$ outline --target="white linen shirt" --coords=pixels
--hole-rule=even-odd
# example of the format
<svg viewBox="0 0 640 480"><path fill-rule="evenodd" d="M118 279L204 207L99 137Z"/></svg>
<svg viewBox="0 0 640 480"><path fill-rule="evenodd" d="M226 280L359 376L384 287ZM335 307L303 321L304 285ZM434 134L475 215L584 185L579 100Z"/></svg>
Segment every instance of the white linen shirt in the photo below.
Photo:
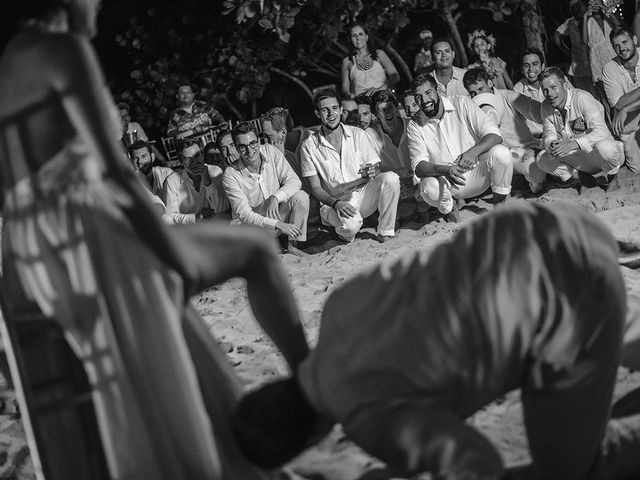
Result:
<svg viewBox="0 0 640 480"><path fill-rule="evenodd" d="M260 173L250 173L241 159L235 165L227 168L223 175L223 186L231 205L233 219L245 223L274 229L278 220L258 214L254 209L260 210L267 199L271 196L275 196L279 203L287 202L300 188L302 184L282 152L273 146L268 144L260 146L260 153L262 161Z"/></svg>
<svg viewBox="0 0 640 480"><path fill-rule="evenodd" d="M539 143L530 130L527 123L527 119L540 124L542 123L541 112L541 103L525 95L516 92L512 90L494 89L493 93L482 93L475 96L473 101L494 120L500 130L504 145L510 148L537 148ZM486 106L490 107L487 112Z"/></svg>
<svg viewBox="0 0 640 480"><path fill-rule="evenodd" d="M176 224L196 223L196 213L204 207L212 208L216 214L228 210L229 204L221 184L222 169L218 166L206 165L212 180L209 186L201 185L200 191L196 190L193 182L185 170L176 171L167 177L164 184L164 192L166 208L166 215Z"/></svg>
<svg viewBox="0 0 640 480"><path fill-rule="evenodd" d="M344 200L348 200L355 189L347 190L344 185L361 178L360 169L366 164L375 164L380 162L380 158L375 151L368 135L360 128L341 124L343 135L341 151L340 153L322 136L321 129L309 136L303 143L301 149L301 158L302 176L307 178L317 174L324 190L332 196Z"/></svg>
<svg viewBox="0 0 640 480"><path fill-rule="evenodd" d="M640 86L640 60L635 67L635 73L636 81L633 80L630 73L622 64L618 56L606 63L603 68L602 76L605 92L610 105L615 106L623 95ZM636 48L637 51L640 55L640 48Z"/></svg>
<svg viewBox="0 0 640 480"><path fill-rule="evenodd" d="M458 95L469 96L468 92L464 86L463 79L466 69L460 68L453 66L452 77L445 87L438 79L434 71L433 76L436 80L438 93L445 96Z"/></svg>
<svg viewBox="0 0 640 480"><path fill-rule="evenodd" d="M408 144L411 161L411 167L414 172L418 164L423 161L439 164L452 165L459 155L473 147L487 134L495 134L500 136L499 128L491 118L485 113L467 96L454 95L450 97L440 97L445 111L441 119L430 119L421 111L410 120L407 129ZM415 176L416 181L420 180Z"/></svg>
<svg viewBox="0 0 640 480"><path fill-rule="evenodd" d="M543 121L543 142L545 149L549 149L551 143L555 140L569 141L575 140L581 149L590 153L597 142L603 140L614 140L605 123L603 106L589 93L580 89L567 90L565 106L567 112L564 122L560 112L545 100L541 110ZM584 126L583 133L580 127L576 128L577 125Z"/></svg>

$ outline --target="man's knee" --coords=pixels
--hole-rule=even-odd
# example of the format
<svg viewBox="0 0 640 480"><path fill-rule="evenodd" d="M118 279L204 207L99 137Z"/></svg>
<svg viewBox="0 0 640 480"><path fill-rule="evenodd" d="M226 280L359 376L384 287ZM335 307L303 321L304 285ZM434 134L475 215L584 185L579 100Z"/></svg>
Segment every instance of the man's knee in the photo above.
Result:
<svg viewBox="0 0 640 480"><path fill-rule="evenodd" d="M493 168L513 168L513 162L509 148L501 144L499 144L491 148L488 153Z"/></svg>
<svg viewBox="0 0 640 480"><path fill-rule="evenodd" d="M428 204L432 206L437 206L439 202L440 190L440 186L438 180L434 177L428 177L420 180L418 187L420 195L424 201Z"/></svg>
<svg viewBox="0 0 640 480"><path fill-rule="evenodd" d="M292 207L299 207L306 208L307 212L309 209L310 200L308 194L302 190L300 190L293 194L289 201Z"/></svg>
<svg viewBox="0 0 640 480"><path fill-rule="evenodd" d="M390 171L386 171L388 172L383 172L378 175L377 178L380 178L380 182L384 185L389 185L396 186L399 190L400 181L399 177L397 173Z"/></svg>
<svg viewBox="0 0 640 480"><path fill-rule="evenodd" d="M543 171L547 173L554 173L558 163L557 159L553 157L549 152L543 151L538 157L536 161L539 168Z"/></svg>
<svg viewBox="0 0 640 480"><path fill-rule="evenodd" d="M341 224L339 228L338 234L348 241L352 241L361 228L363 224L363 219L359 212L354 215L355 216L349 218L341 217Z"/></svg>
<svg viewBox="0 0 640 480"><path fill-rule="evenodd" d="M612 168L622 165L624 158L624 151L621 142L608 140L601 140L594 145L595 150L609 167Z"/></svg>

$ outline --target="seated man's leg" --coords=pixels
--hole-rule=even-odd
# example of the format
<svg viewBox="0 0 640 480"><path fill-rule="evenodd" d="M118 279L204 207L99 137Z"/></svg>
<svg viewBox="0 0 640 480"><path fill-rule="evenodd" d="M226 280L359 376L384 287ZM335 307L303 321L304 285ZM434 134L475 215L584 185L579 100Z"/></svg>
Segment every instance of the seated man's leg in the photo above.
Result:
<svg viewBox="0 0 640 480"><path fill-rule="evenodd" d="M400 181L398 175L394 172L383 172L378 175L367 183L363 189L358 208L364 218L379 210L379 216L377 233L384 236L394 236L395 223L400 192Z"/></svg>
<svg viewBox="0 0 640 480"><path fill-rule="evenodd" d="M625 155L625 164L630 171L635 174L640 173L640 144L639 146L640 138L640 129L637 129L629 133L623 134L619 137L623 143Z"/></svg>
<svg viewBox="0 0 640 480"><path fill-rule="evenodd" d="M359 212L350 218L339 216L336 210L326 205L322 205L320 208L320 215L323 223L334 227L337 234L344 240L349 242L353 241L356 235L362 226L363 222L363 218Z"/></svg>
<svg viewBox="0 0 640 480"><path fill-rule="evenodd" d="M484 436L452 412L431 406L427 403L416 401L377 408L373 406L359 412L344 423L345 433L367 452L379 458L388 464L390 470L397 476L408 477L429 471L438 478L499 478L503 470L502 460L495 448Z"/></svg>
<svg viewBox="0 0 640 480"><path fill-rule="evenodd" d="M310 203L308 194L301 190L293 195L287 202L284 202L279 205L279 211L282 221L296 225L300 229L301 233L295 240L303 242L306 241L307 235L307 222L309 214L309 209Z"/></svg>
<svg viewBox="0 0 640 480"><path fill-rule="evenodd" d="M466 173L466 184L458 189L453 189L452 193L455 198L470 198L481 194L491 185L494 196L494 200L503 201L510 194L513 171L513 165L510 153L508 148L501 145L496 145L488 152L480 156L476 167Z"/></svg>
<svg viewBox="0 0 640 480"><path fill-rule="evenodd" d="M589 163L589 169L595 169L595 172L586 172L595 175L601 174L606 175L613 175L617 173L620 167L625 162L623 143L618 141L603 140L596 143L593 150L589 155L589 159L595 163Z"/></svg>
<svg viewBox="0 0 640 480"><path fill-rule="evenodd" d="M549 152L543 151L538 157L537 164L541 171L552 175L561 179L561 181L565 182L571 179L576 169L566 162L569 156L561 157L557 157L550 154Z"/></svg>
<svg viewBox="0 0 640 480"><path fill-rule="evenodd" d="M443 177L428 177L421 179L418 187L421 198L429 205L438 208L439 212L443 214L447 214L451 212L453 208L453 201L450 183Z"/></svg>
<svg viewBox="0 0 640 480"><path fill-rule="evenodd" d="M539 190L547 174L539 168L536 162L536 151L530 148L511 148L510 150L513 160L513 169L514 173L523 174L530 186L532 191L539 191Z"/></svg>

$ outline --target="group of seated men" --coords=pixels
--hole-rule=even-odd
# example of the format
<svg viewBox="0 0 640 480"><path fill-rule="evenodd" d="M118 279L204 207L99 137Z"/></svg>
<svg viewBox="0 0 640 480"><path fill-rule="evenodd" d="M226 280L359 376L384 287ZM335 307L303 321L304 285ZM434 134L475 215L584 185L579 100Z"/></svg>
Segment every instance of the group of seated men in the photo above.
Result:
<svg viewBox="0 0 640 480"><path fill-rule="evenodd" d="M402 95L403 110L391 91L381 89L371 95L342 100L334 89L320 89L313 99L314 111L321 124L314 129L295 128L287 110L277 106L260 117L261 134L248 122L218 135L216 144L207 145L203 153L196 143L185 143L181 150L182 166L175 171L154 164L154 154L145 142L136 142L129 147L132 163L146 177L155 201L164 204L164 218L173 223L189 223L211 218L257 225L282 235L292 249L304 246L310 209L327 226L333 227L338 238L350 243L363 225L363 220L377 211L377 240L383 242L394 236L399 201L426 202L451 221L459 221L458 200L475 197L492 188L494 206L505 202L511 191L513 172L524 175L534 195L542 191L548 174L557 187L575 187L586 181L603 188L613 188L618 171L624 164L631 173L638 173L640 153L636 137L640 107L640 90L628 67L632 64L637 72L638 54L633 33L622 26L611 33L611 41L618 56L605 66L605 85L614 109L612 128L620 140L615 139L605 121L604 108L590 93L573 87L560 68L546 67L541 52L530 48L522 54L522 78L512 90L496 89L482 67L463 70L453 66L455 54L448 39L436 40L432 46L435 70L415 76L411 89ZM218 151L223 160L215 166L204 160Z"/></svg>

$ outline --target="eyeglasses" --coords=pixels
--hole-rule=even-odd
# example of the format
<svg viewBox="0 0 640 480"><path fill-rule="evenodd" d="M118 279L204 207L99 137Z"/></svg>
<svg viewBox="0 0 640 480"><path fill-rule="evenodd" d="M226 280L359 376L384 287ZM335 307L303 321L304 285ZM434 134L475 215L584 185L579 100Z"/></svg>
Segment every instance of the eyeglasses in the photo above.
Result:
<svg viewBox="0 0 640 480"><path fill-rule="evenodd" d="M248 144L237 144L236 147L238 151L245 153L250 151L251 150L255 150L259 145L259 141L257 140L253 140L255 141L252 141Z"/></svg>

